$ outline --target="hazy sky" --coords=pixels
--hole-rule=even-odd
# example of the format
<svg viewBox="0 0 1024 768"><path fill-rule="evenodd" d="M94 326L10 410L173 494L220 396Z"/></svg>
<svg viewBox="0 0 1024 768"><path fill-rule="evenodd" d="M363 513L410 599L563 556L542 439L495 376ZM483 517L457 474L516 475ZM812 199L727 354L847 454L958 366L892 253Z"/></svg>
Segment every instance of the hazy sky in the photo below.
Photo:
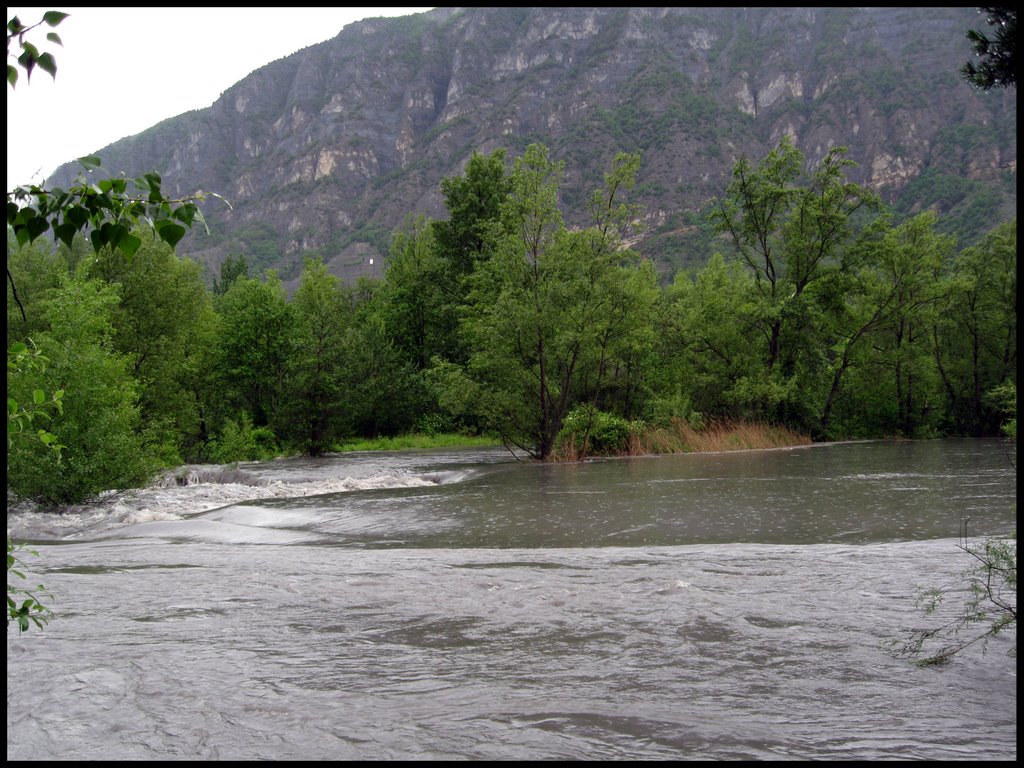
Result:
<svg viewBox="0 0 1024 768"><path fill-rule="evenodd" d="M37 68L28 83L20 67L17 87L7 86L7 192L19 184L40 183L62 163L95 152L125 136L135 135L167 118L211 105L221 93L259 67L310 45L335 37L346 24L365 18L420 13L430 8L360 7L338 8L139 8L67 7L59 5L35 8L7 7L7 20L16 15L25 26L38 22L46 10L60 10L71 14L57 28L41 27L26 38L55 57L57 68L56 80ZM50 44L44 36L49 30L58 33L64 45ZM21 52L15 41L10 50L15 57Z"/></svg>

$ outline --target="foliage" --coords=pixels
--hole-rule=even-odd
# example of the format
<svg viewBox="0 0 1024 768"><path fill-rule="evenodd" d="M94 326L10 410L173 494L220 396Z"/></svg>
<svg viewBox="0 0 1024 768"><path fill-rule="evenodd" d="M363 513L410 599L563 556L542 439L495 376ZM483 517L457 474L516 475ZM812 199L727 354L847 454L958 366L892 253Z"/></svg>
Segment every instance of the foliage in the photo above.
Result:
<svg viewBox="0 0 1024 768"><path fill-rule="evenodd" d="M379 284L363 284L364 295L356 303L354 321L346 330L342 347L345 364L338 384L345 393L345 410L342 432L372 437L400 435L411 430L421 414L436 407L426 382L414 361L393 338L387 327L386 295Z"/></svg>
<svg viewBox="0 0 1024 768"><path fill-rule="evenodd" d="M272 430L266 427L254 427L250 414L242 412L237 420L228 418L210 447L210 458L214 463L226 464L241 461L252 461L272 458L279 453L277 440Z"/></svg>
<svg viewBox="0 0 1024 768"><path fill-rule="evenodd" d="M963 250L950 267L946 295L932 332L934 365L946 399L948 417L952 423L951 429L959 434L982 435L997 434L1003 416L986 395L989 390L1009 381L1015 382L1017 363L1016 220L997 226L978 245Z"/></svg>
<svg viewBox="0 0 1024 768"><path fill-rule="evenodd" d="M168 245L155 239L151 233L141 228L136 231L143 244L131 258L107 248L84 265L87 273L117 288L119 300L111 316L113 349L127 358L133 378L138 382L140 415L146 430L146 441L162 447L167 463L181 463L179 450L202 439L203 383L207 377L206 362L212 356L215 320L211 297L205 287L201 266L191 259L177 257Z"/></svg>
<svg viewBox="0 0 1024 768"><path fill-rule="evenodd" d="M12 377L16 379L29 375L36 376L45 371L47 360L34 345L30 348L27 344L18 342L9 347L7 355L8 391L7 405L8 411L7 435L8 459L10 456L16 440L30 434L29 430L36 422L52 420L51 412L62 413L63 389L58 389L49 394L44 389L33 389L30 400L20 402L11 395L10 381ZM54 434L40 427L32 436L56 454L59 460L61 450L66 447L58 442Z"/></svg>
<svg viewBox="0 0 1024 768"><path fill-rule="evenodd" d="M804 429L818 429L815 400L827 380L827 357L819 353L828 343L822 333L841 293L843 281L851 266L849 251L864 233L864 217L880 205L879 197L865 188L846 180L847 169L853 162L845 158L845 148L835 147L805 175L803 156L786 137L756 166L743 157L734 165L732 180L710 215L718 231L728 236L738 257L754 277L752 300L745 319L762 343L763 368L750 373L744 392L754 417L783 422Z"/></svg>
<svg viewBox="0 0 1024 768"><path fill-rule="evenodd" d="M18 623L19 633L28 629L31 622L41 629L51 616L53 612L40 601L40 594L44 594L45 588L41 583L34 591L11 583L11 576L24 580L26 576L18 567L21 563L18 557L19 552L26 551L24 545L16 545L8 535L7 550L7 587L8 625L12 619ZM51 411L61 413L63 392L58 390L49 395L43 390L34 390L31 404L21 404L8 394L8 459L11 455L15 439L30 434L29 429L41 419L48 419ZM45 368L46 360L36 348L20 343L11 346L8 350L8 376L18 376L30 371L40 371ZM33 436L60 460L60 453L64 446L57 442L56 436L40 427ZM32 555L36 552L27 550Z"/></svg>
<svg viewBox="0 0 1024 768"><path fill-rule="evenodd" d="M486 157L474 152L467 163L463 176L442 179L441 186L449 216L448 220L434 223L435 235L440 251L450 264L454 275L463 276L472 272L475 263L483 257L489 228L499 217L501 207L510 191L511 181L505 169L505 150L496 150Z"/></svg>
<svg viewBox="0 0 1024 768"><path fill-rule="evenodd" d="M113 350L113 314L118 302L118 290L97 280L65 278L62 285L42 302L49 328L36 339L39 350L48 360L45 370L8 371L8 394L20 402L28 399L33 390L63 391L61 412L52 416L51 428L66 448L59 457L44 444L23 444L8 454L8 487L16 496L53 503L76 503L113 489L134 487L146 481L160 464L146 448L140 431L139 386L132 376L129 359Z"/></svg>
<svg viewBox="0 0 1024 768"><path fill-rule="evenodd" d="M49 11L43 14L42 20L34 24L26 26L17 16L11 18L7 25L7 79L10 86L15 87L19 76L18 66L25 71L26 79L30 80L31 74L37 66L55 78L56 72L56 64L52 53L39 50L36 44L27 39L28 34L44 24L52 28L57 27L69 14L56 11ZM17 57L16 65L10 64L12 40L17 39L21 52ZM54 32L48 32L45 37L49 42L62 45L59 35Z"/></svg>
<svg viewBox="0 0 1024 768"><path fill-rule="evenodd" d="M460 343L457 333L457 311L462 298L459 286L462 276L453 262L453 252L444 250L438 240L438 233L447 231L453 222L430 222L424 217L409 217L402 228L395 232L380 298L385 326L391 339L412 362L416 369L422 371L428 367L433 357L457 354Z"/></svg>
<svg viewBox="0 0 1024 768"><path fill-rule="evenodd" d="M550 456L565 416L576 403L621 396L621 387L632 393L637 387L631 364L652 341L648 320L658 293L653 267L622 246L626 221L632 210L619 204L618 194L632 188L640 158L621 154L605 178L606 186L594 199L595 225L585 231L567 231L556 201L563 165L550 160L547 147L532 144L514 166L511 191L502 207L501 228L493 228L487 257L472 275L463 329L472 352L464 377L476 383L470 390L481 393L471 407L487 427L540 460Z"/></svg>
<svg viewBox="0 0 1024 768"><path fill-rule="evenodd" d="M1016 421L1017 399L1015 382L1007 381L995 387L988 392L987 399L999 412L1004 418L999 431L1011 441L1016 441Z"/></svg>
<svg viewBox="0 0 1024 768"><path fill-rule="evenodd" d="M915 631L901 646L894 640L888 642L890 652L896 657L915 657L919 665L947 664L956 654L977 643L986 648L991 639L1016 623L1016 536L985 539L981 544L972 544L966 539L966 522L964 534L958 547L974 559L975 565L961 572L953 585L921 591L914 602L928 616L935 615L947 597L954 595L962 597L963 603L954 616L939 627ZM1014 645L1008 653L1015 655L1016 649Z"/></svg>
<svg viewBox="0 0 1024 768"><path fill-rule="evenodd" d="M61 188L46 189L37 185L20 186L7 193L7 220L19 244L30 242L52 229L55 239L70 246L76 233L87 232L96 253L106 246L131 257L143 242L131 232L136 223L145 222L165 242L174 247L195 221L207 225L198 204L207 197L201 193L183 199L169 199L162 195L160 174L151 172L130 181L123 178L110 178L91 183L82 175L67 191ZM100 168L100 160L96 156L78 158L87 173Z"/></svg>
<svg viewBox="0 0 1024 768"><path fill-rule="evenodd" d="M319 455L325 451L344 410L344 401L342 383L347 360L345 353L346 334L352 322L353 312L349 295L320 260L308 260L300 284L292 301L293 328L287 371L289 396L281 406L288 414L281 434L294 440L307 455Z"/></svg>
<svg viewBox="0 0 1024 768"><path fill-rule="evenodd" d="M292 314L283 286L272 272L265 281L238 276L221 300L219 306L223 329L216 363L223 383L225 399L232 410L249 412L256 426L267 426L272 415L276 412L283 395L293 330Z"/></svg>
<svg viewBox="0 0 1024 768"><path fill-rule="evenodd" d="M36 556L36 551L26 549L25 545L15 544L8 535L7 548L7 567L8 581L7 585L8 625L12 619L17 622L19 633L26 631L32 623L41 630L52 616L52 610L41 602L41 597L51 597L41 583L33 590L12 584L11 575L26 581L26 574L19 568L25 566L18 556L22 551Z"/></svg>
<svg viewBox="0 0 1024 768"><path fill-rule="evenodd" d="M590 404L581 404L567 414L558 437L557 453L561 456L578 459L593 455L619 455L629 452L630 442L636 439L642 428L642 423L629 421L616 415L598 410Z"/></svg>
<svg viewBox="0 0 1024 768"><path fill-rule="evenodd" d="M229 255L220 266L220 280L214 280L212 289L215 296L223 296L230 288L238 277L249 278L249 272L248 261L244 255L239 254L237 257Z"/></svg>
<svg viewBox="0 0 1024 768"><path fill-rule="evenodd" d="M983 90L990 90L995 87L1006 87L1015 86L1016 80L1015 54L1017 9L1009 8L982 7L978 10L985 14L987 23L995 29L992 39L981 30L968 30L966 36L972 43L979 63L969 62L964 64L960 71L964 78L973 85Z"/></svg>

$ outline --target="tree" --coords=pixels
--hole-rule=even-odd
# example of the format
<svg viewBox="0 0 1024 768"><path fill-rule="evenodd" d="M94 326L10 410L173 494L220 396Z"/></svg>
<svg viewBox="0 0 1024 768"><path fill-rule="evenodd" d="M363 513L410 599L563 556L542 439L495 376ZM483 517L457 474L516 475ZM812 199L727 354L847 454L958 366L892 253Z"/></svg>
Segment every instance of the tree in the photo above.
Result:
<svg viewBox="0 0 1024 768"><path fill-rule="evenodd" d="M994 35L991 39L984 31L969 29L965 36L972 42L979 63L967 62L961 68L960 72L969 83L983 90L988 91L995 87L1015 87L1016 79L1015 54L1017 9L1011 8L1002 8L984 7L978 11L985 14L987 23L994 28Z"/></svg>
<svg viewBox="0 0 1024 768"><path fill-rule="evenodd" d="M832 431L834 410L846 399L846 413L855 413L857 421L840 431L846 434L867 431L884 434L897 433L912 436L931 426L927 419L938 411L930 339L936 309L948 289L941 275L953 253L955 237L935 233L936 216L928 211L894 228L881 221L876 235L854 250L853 267L846 276L837 306L838 311L828 316L831 346L828 352L832 377L819 422L824 433ZM855 385L846 388L846 379L855 374Z"/></svg>
<svg viewBox="0 0 1024 768"><path fill-rule="evenodd" d="M132 377L139 383L141 416L147 433L147 441L157 446L168 464L181 464L181 449L204 439L201 413L204 403L196 395L198 381L206 375L197 361L208 357L212 340L210 327L215 321L211 298L204 284L201 265L190 259L178 258L167 244L158 240L146 228L137 228L137 234L143 244L130 258L121 252L106 248L83 266L89 274L118 288L119 302L112 315L114 349L129 359Z"/></svg>
<svg viewBox="0 0 1024 768"><path fill-rule="evenodd" d="M220 280L214 279L212 288L215 296L223 296L230 288L238 277L249 277L249 272L248 261L244 255L239 254L238 256L231 256L230 254L220 266Z"/></svg>
<svg viewBox="0 0 1024 768"><path fill-rule="evenodd" d="M276 275L271 271L265 281L238 276L220 302L222 329L218 365L225 388L225 398L236 411L249 413L256 427L266 427L277 410L283 396L292 334L292 316L284 289Z"/></svg>
<svg viewBox="0 0 1024 768"><path fill-rule="evenodd" d="M621 246L622 236L617 218L617 193L630 188L640 159L622 154L606 177L602 218L590 229L572 233L565 227L556 200L563 165L550 160L547 148L534 144L515 162L508 199L503 203L500 229L494 229L485 257L472 275L464 329L472 353L465 371L439 371L446 383L447 403L459 403L453 414L468 404L463 398L468 391L478 394L472 406L488 427L499 433L507 443L520 447L539 460L550 457L567 413L580 401L592 402L607 392L613 378L628 369L628 356L651 344L650 316L657 296L656 276L651 265Z"/></svg>
<svg viewBox="0 0 1024 768"><path fill-rule="evenodd" d="M485 247L489 238L488 229L500 218L500 211L511 189L511 182L505 167L505 151L499 149L486 156L474 152L467 164L463 176L442 179L441 186L449 216L449 220L434 222L435 236L440 254L451 265L453 276L462 277L472 272L476 263L485 256Z"/></svg>
<svg viewBox="0 0 1024 768"><path fill-rule="evenodd" d="M113 315L119 302L116 289L97 280L66 278L62 286L43 301L49 329L36 338L40 352L49 360L45 370L8 375L8 390L18 402L28 401L33 390L63 391L62 410L51 419L50 428L67 448L57 457L44 445L19 445L8 455L8 486L16 496L59 504L76 503L93 498L104 491L136 487L148 480L160 464L145 447L141 436L137 385L131 375L129 359L113 350Z"/></svg>
<svg viewBox="0 0 1024 768"><path fill-rule="evenodd" d="M703 268L692 276L680 272L665 291L658 340L661 382L659 387L661 400L656 419L663 424L674 418L694 419L722 417L759 418L762 414L743 411L745 382L758 375L760 351L755 332L757 322L753 310L755 298L754 277L737 261L726 261L720 253L715 253Z"/></svg>
<svg viewBox="0 0 1024 768"><path fill-rule="evenodd" d="M736 162L725 195L717 200L710 217L717 230L729 237L740 260L752 271L757 300L753 310L756 333L763 339L763 372L749 380L749 406L762 409L769 419L778 419L803 428L816 428L814 398L819 396L826 377L824 361L817 351L823 346L823 317L834 311L842 275L849 269L847 254L859 235L859 214L878 207L879 197L865 188L846 180L845 171L853 162L845 158L845 148L835 147L805 176L803 156L785 136L755 168L745 157Z"/></svg>
<svg viewBox="0 0 1024 768"><path fill-rule="evenodd" d="M403 227L394 234L386 273L380 290L386 330L396 344L419 371L425 370L434 356L448 357L459 345L457 337L457 311L462 298L451 295L452 273L444 259L440 257L435 234L438 229L422 216L407 219Z"/></svg>
<svg viewBox="0 0 1024 768"><path fill-rule="evenodd" d="M339 384L344 390L347 407L342 426L349 433L369 437L394 436L412 429L421 415L432 405L423 374L388 330L389 309L383 283L376 281L363 280L358 283L352 294L353 320L345 334L342 351L344 358Z"/></svg>
<svg viewBox="0 0 1024 768"><path fill-rule="evenodd" d="M962 606L944 623L937 627L915 631L900 645L894 640L888 641L893 656L917 658L920 665L947 664L956 654L977 643L986 646L991 639L1016 623L1016 535L986 538L980 545L968 541L965 521L958 548L973 559L974 565L960 572L958 579L949 586L922 591L916 598L916 603L928 617L937 614L944 601L951 596L963 597ZM1016 655L1015 645L1008 653Z"/></svg>
<svg viewBox="0 0 1024 768"><path fill-rule="evenodd" d="M997 435L1001 416L986 396L990 390L1008 381L1015 382L1017 367L1016 319L1017 313L1016 272L1017 257L1016 224L1014 220L997 227L977 245L963 250L952 264L948 295L932 329L934 360L957 432L978 435Z"/></svg>
<svg viewBox="0 0 1024 768"><path fill-rule="evenodd" d="M345 346L346 334L352 322L351 300L336 277L329 274L322 260L308 260L291 305L294 329L288 367L288 389L290 394L282 406L288 414L286 436L297 440L307 455L318 456L330 448L329 441L343 409L342 375L346 361Z"/></svg>

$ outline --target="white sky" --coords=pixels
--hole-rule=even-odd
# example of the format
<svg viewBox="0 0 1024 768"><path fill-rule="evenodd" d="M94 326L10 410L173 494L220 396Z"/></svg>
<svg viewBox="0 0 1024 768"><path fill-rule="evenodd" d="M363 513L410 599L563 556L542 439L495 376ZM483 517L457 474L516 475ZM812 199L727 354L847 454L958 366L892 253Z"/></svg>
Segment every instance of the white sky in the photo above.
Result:
<svg viewBox="0 0 1024 768"><path fill-rule="evenodd" d="M7 85L7 192L19 184L40 183L63 163L97 151L126 136L135 135L165 119L211 105L223 92L257 68L313 44L335 37L345 25L364 18L407 15L430 10L426 7L272 8L185 8L179 7L125 8L69 7L59 4L39 8L7 7L7 20L16 15L25 26L38 22L47 10L59 10L70 14L56 29L43 25L26 37L41 50L53 53L57 68L56 80L37 68L28 82L22 69L15 89ZM61 37L62 47L47 41L45 35L52 30ZM10 47L9 64L21 51L15 40Z"/></svg>

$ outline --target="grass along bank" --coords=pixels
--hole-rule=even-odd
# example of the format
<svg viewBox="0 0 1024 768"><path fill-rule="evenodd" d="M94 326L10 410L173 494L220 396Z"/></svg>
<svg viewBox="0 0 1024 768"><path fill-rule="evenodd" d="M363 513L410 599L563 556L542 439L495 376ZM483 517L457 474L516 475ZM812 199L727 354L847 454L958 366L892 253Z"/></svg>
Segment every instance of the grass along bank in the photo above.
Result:
<svg viewBox="0 0 1024 768"><path fill-rule="evenodd" d="M714 421L699 427L693 426L683 419L673 419L665 426L648 425L642 422L630 422L596 411L569 419L559 438L558 445L551 457L551 461L576 461L595 456L636 456L677 453L712 452L763 449L809 445L813 442L810 436L779 425L726 419Z"/></svg>

